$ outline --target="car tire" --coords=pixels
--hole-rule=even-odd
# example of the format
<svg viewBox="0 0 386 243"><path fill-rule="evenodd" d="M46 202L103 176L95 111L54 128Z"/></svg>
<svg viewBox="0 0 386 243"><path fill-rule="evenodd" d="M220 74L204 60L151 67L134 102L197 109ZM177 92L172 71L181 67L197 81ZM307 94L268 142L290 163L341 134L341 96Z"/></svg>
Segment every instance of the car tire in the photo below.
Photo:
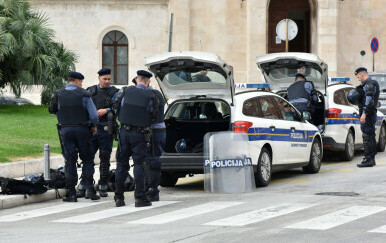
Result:
<svg viewBox="0 0 386 243"><path fill-rule="evenodd" d="M257 187L266 187L270 183L272 172L272 164L271 155L267 148L263 147L259 156L257 167L256 166L257 169L255 173L255 182Z"/></svg>
<svg viewBox="0 0 386 243"><path fill-rule="evenodd" d="M165 187L174 187L176 184L179 178L170 173L165 172L161 172L160 185L160 186Z"/></svg>
<svg viewBox="0 0 386 243"><path fill-rule="evenodd" d="M378 142L377 147L377 151L379 152L383 152L385 151L386 143L386 128L384 124L382 124L381 128Z"/></svg>
<svg viewBox="0 0 386 243"><path fill-rule="evenodd" d="M343 152L341 153L340 154L340 159L343 161L351 161L353 158L355 154L355 141L353 132L350 129L346 137L345 148Z"/></svg>
<svg viewBox="0 0 386 243"><path fill-rule="evenodd" d="M323 157L322 151L321 144L319 139L314 139L311 149L310 157L308 165L303 167L303 172L306 173L310 174L317 173L319 172L321 165L322 155Z"/></svg>

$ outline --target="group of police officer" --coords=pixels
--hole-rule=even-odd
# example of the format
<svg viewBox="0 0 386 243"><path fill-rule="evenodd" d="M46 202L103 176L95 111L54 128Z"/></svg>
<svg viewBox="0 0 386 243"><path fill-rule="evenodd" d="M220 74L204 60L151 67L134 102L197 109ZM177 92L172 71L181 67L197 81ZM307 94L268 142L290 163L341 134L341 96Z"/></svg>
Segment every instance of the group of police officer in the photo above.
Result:
<svg viewBox="0 0 386 243"><path fill-rule="evenodd" d="M151 206L151 201L159 201L159 191L161 163L159 158L162 153L166 137L164 119L164 102L162 94L158 91L151 88L150 83L151 73L143 70L137 71L137 77L133 79L134 86L125 87L120 90L111 85L111 69L103 68L98 72L99 78L99 84L90 87L86 90L81 88L84 77L80 72L70 72L67 85L53 93L49 109L49 113L57 115L60 138L65 164L66 187L68 191L68 195L62 199L66 202L77 202L77 198L83 197L93 200L98 200L102 197L107 197L107 183L110 167L110 158L113 145L114 135L119 132L118 146L116 155L117 165L115 177L115 194L114 198L116 207L124 206L124 184L130 169L129 160L131 156L134 162L135 202L135 207ZM100 160L100 177L98 184L100 197L95 193L93 176L94 172L94 158L98 149ZM77 167L78 153L83 165L81 179L76 193L76 187L78 180ZM120 123L120 132L117 128L116 117Z"/></svg>
<svg viewBox="0 0 386 243"><path fill-rule="evenodd" d="M372 167L376 165L375 158L377 151L376 142L375 125L377 121L377 108L380 91L379 85L377 81L370 78L366 68L362 67L356 69L355 74L361 84L359 85L348 93L347 97L350 103L359 107L361 129L362 133L365 156L363 160L360 164L357 164L358 167ZM312 82L311 81L307 81L304 73L304 69L300 68L298 73L295 76L295 81L287 90L287 98L291 104L292 104L301 112L307 111L311 113L313 104L317 101L316 91Z"/></svg>

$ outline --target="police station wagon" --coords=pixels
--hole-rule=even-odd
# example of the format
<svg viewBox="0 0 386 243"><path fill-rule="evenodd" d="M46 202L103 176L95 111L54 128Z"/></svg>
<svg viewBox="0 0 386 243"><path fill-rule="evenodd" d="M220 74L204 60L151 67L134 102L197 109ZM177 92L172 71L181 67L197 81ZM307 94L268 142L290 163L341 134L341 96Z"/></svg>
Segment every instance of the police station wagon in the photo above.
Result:
<svg viewBox="0 0 386 243"><path fill-rule="evenodd" d="M338 81L331 85L328 85L328 68L327 64L314 54L290 52L292 53L280 53L268 54L257 58L256 62L263 75L266 82L270 84L272 91L285 98L287 89L295 80L295 74L302 71L308 81L312 81L317 91L318 100L314 105L314 110L312 113L312 123L317 126L321 133L323 138L324 150L339 151L339 155L342 160L352 160L355 150L363 148L362 133L360 129L359 115L359 111L357 107L350 104L347 100L347 95L348 91L354 88L353 86L339 82L348 81L340 78L332 79ZM382 113L378 112L378 120L376 126L376 135L379 151L385 151L386 124Z"/></svg>
<svg viewBox="0 0 386 243"><path fill-rule="evenodd" d="M146 66L153 72L161 90L167 100L168 107L165 112L166 138L165 151L161 157L162 167L161 186L174 186L179 178L188 175L203 173L203 138L207 132L232 131L239 133L247 133L249 137L249 145L252 152L251 156L254 166L255 178L257 186L267 186L270 181L272 172L300 166L306 173L315 173L319 171L323 152L321 136L317 128L303 119L302 115L290 104L278 95L270 92L256 90L235 93L232 67L227 64L217 55L211 53L197 52L170 52L146 58Z"/></svg>

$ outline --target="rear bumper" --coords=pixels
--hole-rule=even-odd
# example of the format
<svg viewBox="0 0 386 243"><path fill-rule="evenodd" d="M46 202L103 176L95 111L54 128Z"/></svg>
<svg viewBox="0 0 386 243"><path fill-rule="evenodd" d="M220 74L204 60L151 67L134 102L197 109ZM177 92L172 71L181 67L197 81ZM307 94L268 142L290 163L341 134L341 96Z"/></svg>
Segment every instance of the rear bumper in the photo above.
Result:
<svg viewBox="0 0 386 243"><path fill-rule="evenodd" d="M343 143L338 143L331 137L324 136L322 137L323 141L324 150L337 151L341 151L345 149L345 144Z"/></svg>
<svg viewBox="0 0 386 243"><path fill-rule="evenodd" d="M202 154L192 153L165 153L160 157L161 163L161 171L170 172L186 173L187 174L191 173L194 174L203 174L204 163Z"/></svg>

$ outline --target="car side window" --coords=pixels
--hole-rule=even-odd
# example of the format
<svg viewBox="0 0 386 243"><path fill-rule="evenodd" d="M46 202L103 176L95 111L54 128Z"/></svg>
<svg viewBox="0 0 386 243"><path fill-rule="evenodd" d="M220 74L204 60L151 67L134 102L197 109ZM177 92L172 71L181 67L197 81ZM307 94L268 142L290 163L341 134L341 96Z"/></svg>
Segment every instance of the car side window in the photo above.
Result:
<svg viewBox="0 0 386 243"><path fill-rule="evenodd" d="M259 106L262 112L262 116L263 118L272 119L279 119L279 113L278 113L274 104L270 97L260 97L259 100Z"/></svg>
<svg viewBox="0 0 386 243"><path fill-rule="evenodd" d="M352 104L348 101L347 96L349 92L353 89L355 88L345 88L344 90L343 88L344 96L344 97L348 105L350 105Z"/></svg>
<svg viewBox="0 0 386 243"><path fill-rule="evenodd" d="M284 120L293 121L297 121L297 117L299 117L296 115L297 111L286 101L285 100L278 97L274 97L274 99L278 108L278 109L282 116Z"/></svg>
<svg viewBox="0 0 386 243"><path fill-rule="evenodd" d="M249 99L245 101L244 100L242 113L247 116L258 117L259 117L258 106L258 99L256 98L251 98L253 99Z"/></svg>
<svg viewBox="0 0 386 243"><path fill-rule="evenodd" d="M334 103L341 105L343 105L348 106L349 104L346 97L345 92L342 90L338 90L334 92Z"/></svg>

